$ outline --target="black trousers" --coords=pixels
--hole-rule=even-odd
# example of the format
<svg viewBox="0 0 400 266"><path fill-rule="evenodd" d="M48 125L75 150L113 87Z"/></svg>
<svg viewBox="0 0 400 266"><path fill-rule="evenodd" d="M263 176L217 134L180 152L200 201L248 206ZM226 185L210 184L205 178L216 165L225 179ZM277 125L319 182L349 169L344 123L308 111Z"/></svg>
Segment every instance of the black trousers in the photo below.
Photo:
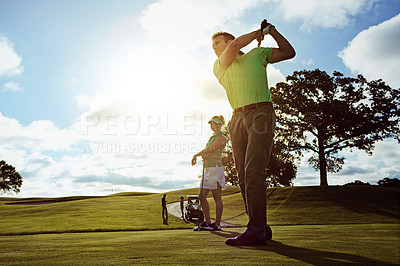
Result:
<svg viewBox="0 0 400 266"><path fill-rule="evenodd" d="M239 183L249 220L247 227L246 233L253 236L258 236L265 237L265 227L267 223L266 210L266 168L268 165L272 149L276 118L275 112L272 105L264 105L255 109L234 113L228 126L228 130L230 134L235 164L239 179Z"/></svg>

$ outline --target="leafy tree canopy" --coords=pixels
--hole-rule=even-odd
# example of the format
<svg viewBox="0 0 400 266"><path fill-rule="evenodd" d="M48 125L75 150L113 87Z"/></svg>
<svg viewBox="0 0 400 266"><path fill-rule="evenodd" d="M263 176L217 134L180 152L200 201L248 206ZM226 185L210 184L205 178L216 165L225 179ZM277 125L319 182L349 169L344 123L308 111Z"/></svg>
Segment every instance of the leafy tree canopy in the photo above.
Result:
<svg viewBox="0 0 400 266"><path fill-rule="evenodd" d="M391 88L381 80L367 81L361 74L356 78L346 77L338 72L334 72L332 77L320 69L296 71L287 77L285 82L278 83L275 88L271 88L271 92L275 105L278 121L276 135L276 140L299 155L306 151L314 152L314 156L310 158L309 162L316 170L320 170L321 185L328 185L327 178L327 172L337 172L341 170L345 158L338 156L338 152L346 148L363 150L371 155L376 142L384 139L393 137L400 142L399 128L400 116L400 90Z"/></svg>
<svg viewBox="0 0 400 266"><path fill-rule="evenodd" d="M12 191L16 193L20 192L20 188L22 184L22 178L18 172L17 173L15 169L13 166L9 165L3 160L1 161L0 162L0 190L4 193L10 191Z"/></svg>
<svg viewBox="0 0 400 266"><path fill-rule="evenodd" d="M392 179L387 177L377 182L379 186L394 187L400 187L400 180L397 178L392 178Z"/></svg>

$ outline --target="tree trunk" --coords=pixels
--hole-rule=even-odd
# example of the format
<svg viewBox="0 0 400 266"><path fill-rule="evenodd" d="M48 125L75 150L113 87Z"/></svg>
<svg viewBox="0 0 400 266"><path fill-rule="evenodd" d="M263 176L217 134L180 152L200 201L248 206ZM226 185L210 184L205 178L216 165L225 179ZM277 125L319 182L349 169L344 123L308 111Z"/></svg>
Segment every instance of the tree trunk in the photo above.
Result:
<svg viewBox="0 0 400 266"><path fill-rule="evenodd" d="M323 140L319 137L318 139L319 151L319 158L320 182L320 186L328 186L327 177L327 168L325 155L324 150Z"/></svg>
<svg viewBox="0 0 400 266"><path fill-rule="evenodd" d="M324 153L320 154L319 153L320 167L320 186L328 186L327 177L326 161Z"/></svg>

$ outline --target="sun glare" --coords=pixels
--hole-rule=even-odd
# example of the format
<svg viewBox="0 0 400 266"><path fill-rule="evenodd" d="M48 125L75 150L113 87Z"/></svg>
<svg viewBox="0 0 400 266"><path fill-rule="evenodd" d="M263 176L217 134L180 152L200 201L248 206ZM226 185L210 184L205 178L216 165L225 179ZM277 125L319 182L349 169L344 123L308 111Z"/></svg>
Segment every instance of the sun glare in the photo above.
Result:
<svg viewBox="0 0 400 266"><path fill-rule="evenodd" d="M191 92L195 78L192 70L196 69L196 66L185 57L178 54L173 55L159 52L155 52L151 49L146 50L140 50L140 53L136 53L130 56L121 64L110 73L109 79L113 81L108 94L112 97L131 102L134 108L142 111L161 112L169 111L176 112L180 109Z"/></svg>

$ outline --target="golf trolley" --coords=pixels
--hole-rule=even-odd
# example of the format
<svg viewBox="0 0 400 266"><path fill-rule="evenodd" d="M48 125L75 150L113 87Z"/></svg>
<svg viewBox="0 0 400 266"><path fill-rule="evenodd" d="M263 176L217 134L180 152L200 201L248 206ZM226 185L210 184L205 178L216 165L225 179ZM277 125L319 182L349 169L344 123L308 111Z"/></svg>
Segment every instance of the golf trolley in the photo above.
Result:
<svg viewBox="0 0 400 266"><path fill-rule="evenodd" d="M187 204L185 208L185 219L189 221L193 221L191 220L196 219L199 221L203 221L204 219L204 215L200 205L199 198L197 195L188 195L187 198Z"/></svg>

